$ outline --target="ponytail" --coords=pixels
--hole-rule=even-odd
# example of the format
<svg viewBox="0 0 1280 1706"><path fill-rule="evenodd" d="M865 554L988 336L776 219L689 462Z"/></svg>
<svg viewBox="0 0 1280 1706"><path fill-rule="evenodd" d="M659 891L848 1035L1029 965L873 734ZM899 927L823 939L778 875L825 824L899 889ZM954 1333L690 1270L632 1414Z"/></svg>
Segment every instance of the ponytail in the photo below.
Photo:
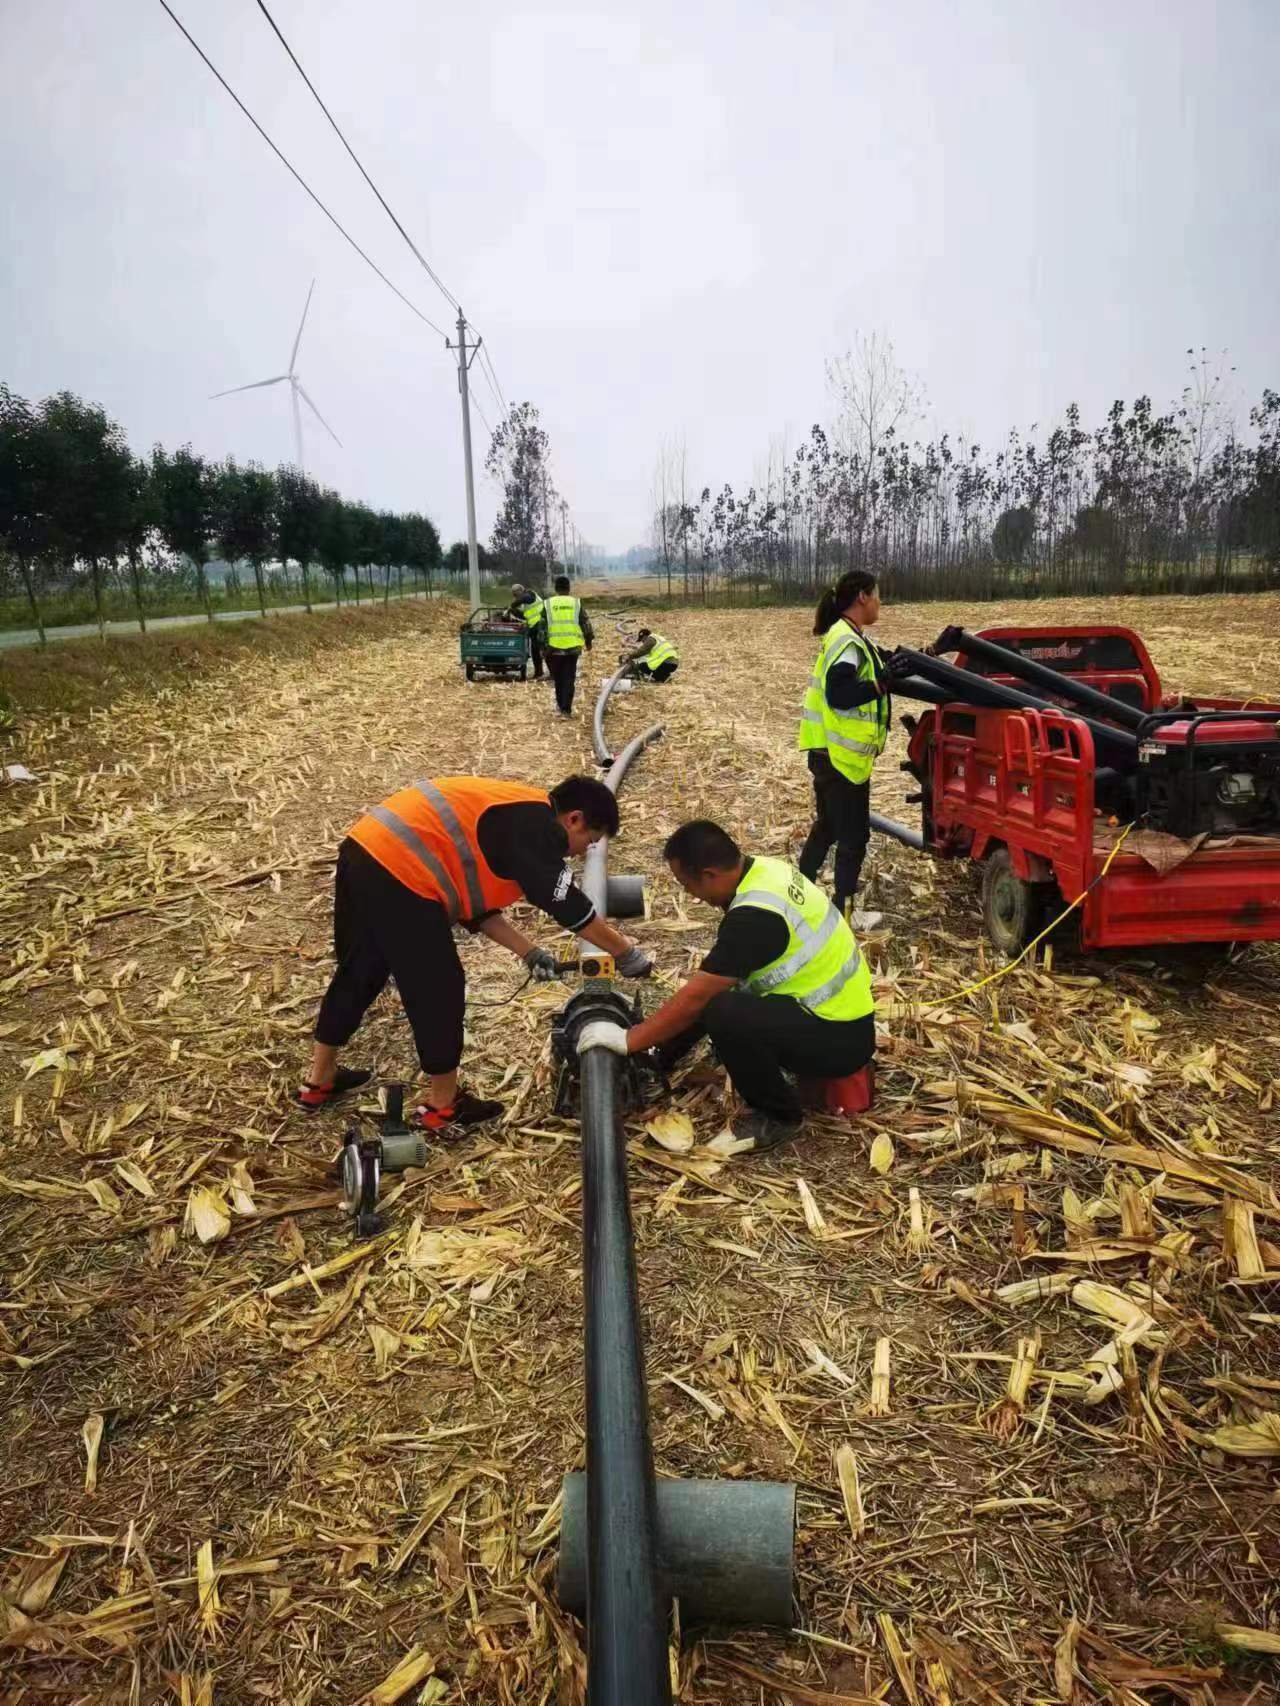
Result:
<svg viewBox="0 0 1280 1706"><path fill-rule="evenodd" d="M824 635L847 608L861 596L871 593L876 588L877 580L874 574L865 570L852 570L845 573L835 585L827 588L821 596L815 614L813 633L818 636Z"/></svg>

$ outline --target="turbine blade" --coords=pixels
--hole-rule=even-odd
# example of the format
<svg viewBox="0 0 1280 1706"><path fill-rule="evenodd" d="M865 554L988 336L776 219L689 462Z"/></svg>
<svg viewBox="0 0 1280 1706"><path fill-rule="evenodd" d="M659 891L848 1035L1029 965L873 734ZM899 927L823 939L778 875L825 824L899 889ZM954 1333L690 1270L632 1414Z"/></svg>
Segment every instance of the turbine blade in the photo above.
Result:
<svg viewBox="0 0 1280 1706"><path fill-rule="evenodd" d="M266 387L285 381L291 376L285 374L261 381L229 389L212 395L210 400L250 389Z"/></svg>
<svg viewBox="0 0 1280 1706"><path fill-rule="evenodd" d="M302 316L291 354L289 366L289 374L293 375L295 371L296 358L312 294L314 290L315 282L313 277L308 293Z"/></svg>
<svg viewBox="0 0 1280 1706"><path fill-rule="evenodd" d="M299 381L295 380L296 390L325 429L341 448L341 441L333 431Z"/></svg>

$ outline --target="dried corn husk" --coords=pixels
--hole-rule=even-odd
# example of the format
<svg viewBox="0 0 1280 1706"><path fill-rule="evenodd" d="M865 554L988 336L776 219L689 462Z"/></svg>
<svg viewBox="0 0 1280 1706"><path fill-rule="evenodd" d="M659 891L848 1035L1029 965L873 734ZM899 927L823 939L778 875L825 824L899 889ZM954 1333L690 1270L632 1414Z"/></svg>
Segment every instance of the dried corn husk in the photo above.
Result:
<svg viewBox="0 0 1280 1706"><path fill-rule="evenodd" d="M887 1337L882 1337L877 1340L874 1353L873 1368L869 1413L874 1416L884 1416L890 1414L891 1358L891 1340Z"/></svg>

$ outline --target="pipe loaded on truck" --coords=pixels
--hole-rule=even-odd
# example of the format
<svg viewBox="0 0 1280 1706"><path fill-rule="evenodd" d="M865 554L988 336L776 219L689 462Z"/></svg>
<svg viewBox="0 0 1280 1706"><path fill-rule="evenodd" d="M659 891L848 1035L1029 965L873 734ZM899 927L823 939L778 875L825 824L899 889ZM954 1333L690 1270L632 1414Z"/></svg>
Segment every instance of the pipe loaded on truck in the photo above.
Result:
<svg viewBox="0 0 1280 1706"><path fill-rule="evenodd" d="M1080 940L1085 949L1280 939L1280 704L1167 694L1141 637L1116 625L997 628L975 634L953 626L925 652L900 647L890 656L895 695L920 699L929 706L909 727L907 770L919 784L923 848L940 857L970 859L982 867L983 914L990 940L1005 953L1020 953L1066 906L1078 901ZM902 825L877 826L904 839Z"/></svg>

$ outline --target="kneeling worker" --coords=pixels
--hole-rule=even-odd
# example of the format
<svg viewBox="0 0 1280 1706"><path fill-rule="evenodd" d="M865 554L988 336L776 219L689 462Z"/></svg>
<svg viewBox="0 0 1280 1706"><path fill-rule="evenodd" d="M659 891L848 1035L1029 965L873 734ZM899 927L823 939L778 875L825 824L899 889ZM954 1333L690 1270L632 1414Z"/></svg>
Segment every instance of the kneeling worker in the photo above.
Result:
<svg viewBox="0 0 1280 1706"><path fill-rule="evenodd" d="M611 955L623 977L648 976L653 964L640 948L603 919L572 878L564 859L619 831L618 801L600 780L573 775L551 790L483 777L438 777L398 790L359 819L339 847L335 880L334 933L338 966L319 1010L310 1074L294 1099L310 1113L370 1081L370 1070L339 1069L337 1057L390 977L394 979L428 1083L427 1101L417 1111L417 1122L428 1129L475 1125L502 1113L502 1104L458 1089L465 1002L465 975L453 940L452 925L480 932L520 957L539 982L556 977L558 965L550 951L536 946L503 917L502 909L525 897L561 925Z"/></svg>
<svg viewBox="0 0 1280 1706"><path fill-rule="evenodd" d="M665 1067L672 1064L706 1035L748 1109L731 1123L735 1136L751 1139L756 1150L767 1150L797 1135L803 1122L799 1095L784 1073L820 1078L851 1075L872 1060L875 1044L874 1004L869 971L845 919L818 888L782 859L745 856L723 828L703 819L682 825L667 841L663 853L676 880L690 894L725 911L713 949L679 991L651 1015L630 1029L603 1019L584 1026L578 1051L599 1045L622 1055L655 1048Z"/></svg>
<svg viewBox="0 0 1280 1706"><path fill-rule="evenodd" d="M646 628L640 628L638 636L639 643L635 649L624 657L623 662L638 677L660 683L668 680L676 671L679 661L678 651L670 640Z"/></svg>

